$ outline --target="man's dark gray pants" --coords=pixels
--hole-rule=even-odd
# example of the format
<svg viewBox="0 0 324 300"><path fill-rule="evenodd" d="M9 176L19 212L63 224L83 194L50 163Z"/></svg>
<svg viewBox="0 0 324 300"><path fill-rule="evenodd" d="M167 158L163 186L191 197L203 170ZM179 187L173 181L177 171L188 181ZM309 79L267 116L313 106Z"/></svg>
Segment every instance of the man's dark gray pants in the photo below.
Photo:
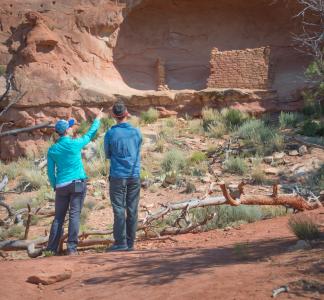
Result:
<svg viewBox="0 0 324 300"><path fill-rule="evenodd" d="M82 182L82 192L75 192L75 184L73 183L63 187L56 189L55 206L55 217L51 227L50 235L47 250L57 253L60 241L63 234L64 229L63 227L66 214L69 208L69 216L68 235L67 246L68 252L75 252L77 249L78 239L80 220L80 216L86 194L86 182Z"/></svg>
<svg viewBox="0 0 324 300"><path fill-rule="evenodd" d="M140 178L123 179L115 178L110 178L110 184L109 188L110 198L112 204L114 215L114 221L113 232L116 245L126 245L130 248L132 248L134 244L136 237L138 214L138 207L140 195L140 189L141 187Z"/></svg>

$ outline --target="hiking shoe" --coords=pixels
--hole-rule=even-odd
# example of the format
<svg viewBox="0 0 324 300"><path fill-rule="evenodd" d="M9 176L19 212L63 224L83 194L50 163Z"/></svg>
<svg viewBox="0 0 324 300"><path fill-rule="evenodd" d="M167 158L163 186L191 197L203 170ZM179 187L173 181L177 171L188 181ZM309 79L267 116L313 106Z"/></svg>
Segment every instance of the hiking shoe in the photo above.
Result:
<svg viewBox="0 0 324 300"><path fill-rule="evenodd" d="M128 247L127 251L134 251L135 250L134 246L130 246L132 247Z"/></svg>
<svg viewBox="0 0 324 300"><path fill-rule="evenodd" d="M67 254L67 256L76 256L80 254L76 251L68 251Z"/></svg>
<svg viewBox="0 0 324 300"><path fill-rule="evenodd" d="M122 251L126 251L128 250L128 246L126 245L114 245L106 249L106 252L113 252Z"/></svg>

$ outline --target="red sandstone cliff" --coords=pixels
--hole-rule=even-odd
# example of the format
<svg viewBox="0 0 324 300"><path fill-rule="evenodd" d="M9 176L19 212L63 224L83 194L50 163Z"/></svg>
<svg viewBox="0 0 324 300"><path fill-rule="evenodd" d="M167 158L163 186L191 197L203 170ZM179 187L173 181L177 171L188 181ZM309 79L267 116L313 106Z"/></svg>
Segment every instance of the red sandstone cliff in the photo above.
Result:
<svg viewBox="0 0 324 300"><path fill-rule="evenodd" d="M181 110L193 110L204 105L230 105L252 111L261 112L278 106L275 101L294 101L293 95L302 85L302 75L308 60L294 50L290 34L298 29L292 18L296 11L295 5L286 6L284 0L270 6L271 1L263 0L244 1L236 0L138 0L118 1L86 0L26 1L18 0L8 1L0 0L0 65L6 66L7 74L13 74L12 89L7 97L0 104L3 108L16 93L28 92L22 99L0 118L4 130L35 125L45 121L73 116L80 120L91 114L102 105L107 111L116 97L122 97L133 110L151 105L165 105ZM270 89L275 91L200 91L206 88L210 70L211 51L215 47L221 51L251 48L271 47L270 65L273 71L273 80ZM29 151L36 151L41 144L45 131L0 138L0 158L8 159ZM158 59L164 62L165 82L172 91L156 92L158 82L156 64ZM0 79L0 90L4 88L4 75Z"/></svg>

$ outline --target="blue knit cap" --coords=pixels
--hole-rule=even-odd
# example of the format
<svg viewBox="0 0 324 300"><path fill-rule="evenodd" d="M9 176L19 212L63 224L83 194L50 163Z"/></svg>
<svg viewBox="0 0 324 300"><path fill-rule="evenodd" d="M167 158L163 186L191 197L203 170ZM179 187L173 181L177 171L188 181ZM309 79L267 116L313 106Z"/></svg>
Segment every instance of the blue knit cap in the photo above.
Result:
<svg viewBox="0 0 324 300"><path fill-rule="evenodd" d="M75 124L75 120L73 119L68 120L70 121L63 120L59 120L55 125L55 131L59 134L64 134L67 129L71 127Z"/></svg>

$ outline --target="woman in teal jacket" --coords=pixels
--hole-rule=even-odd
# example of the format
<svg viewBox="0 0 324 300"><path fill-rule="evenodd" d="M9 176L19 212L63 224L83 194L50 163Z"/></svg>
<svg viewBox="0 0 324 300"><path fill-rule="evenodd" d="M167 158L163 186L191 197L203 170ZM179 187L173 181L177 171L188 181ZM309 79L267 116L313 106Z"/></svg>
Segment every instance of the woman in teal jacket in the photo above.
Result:
<svg viewBox="0 0 324 300"><path fill-rule="evenodd" d="M55 201L55 217L51 227L50 235L47 250L57 253L60 241L63 234L64 219L69 208L69 221L68 232L67 249L69 255L77 254L78 237L80 221L80 215L86 194L86 181L87 177L83 166L81 152L84 147L93 139L100 126L101 111L97 116L87 133L80 138L74 139L70 136L72 132L71 128L74 124L74 120L67 121L63 120L59 120L55 126L56 133L60 136L56 143L49 148L47 158L48 167L47 171L49 180L51 185L56 192Z"/></svg>

